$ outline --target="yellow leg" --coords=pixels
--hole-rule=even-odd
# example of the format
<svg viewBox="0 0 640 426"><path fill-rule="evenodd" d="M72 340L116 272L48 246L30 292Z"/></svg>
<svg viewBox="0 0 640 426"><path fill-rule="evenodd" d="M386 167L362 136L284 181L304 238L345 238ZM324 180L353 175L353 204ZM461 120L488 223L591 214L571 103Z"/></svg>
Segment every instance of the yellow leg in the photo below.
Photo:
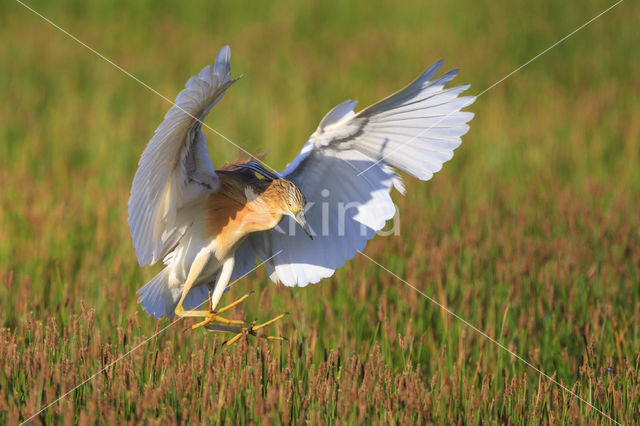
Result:
<svg viewBox="0 0 640 426"><path fill-rule="evenodd" d="M249 297L253 292L253 291L244 295L235 301L217 310L217 313L221 313L226 311L232 308L241 303ZM211 304L210 306L210 311L211 309Z"/></svg>
<svg viewBox="0 0 640 426"><path fill-rule="evenodd" d="M200 327L204 326L213 322L229 325L244 325L246 321L238 320L230 320L219 316L214 313L207 313L204 320L191 326L192 330Z"/></svg>
<svg viewBox="0 0 640 426"><path fill-rule="evenodd" d="M211 253L209 249L205 246L196 256L191 266L180 298L175 309L175 314L180 317L192 317L205 318L205 321L196 325L198 327L209 323L213 321L218 321L227 324L245 324L245 321L229 320L217 316L214 310L218 303L230 279L234 266L234 258L230 257L224 261L215 284L213 296L209 291L209 305L208 310L197 310L185 311L183 304L188 293L210 259Z"/></svg>
<svg viewBox="0 0 640 426"><path fill-rule="evenodd" d="M283 337L277 336L272 336L258 335L257 331L281 319L289 313L283 313L270 320L265 322L261 324L256 325L256 320L250 326L240 330L237 334L227 341L223 343L223 346L229 346L236 342L245 334L256 336L263 337L269 340L273 340L286 341L287 339Z"/></svg>
<svg viewBox="0 0 640 426"><path fill-rule="evenodd" d="M209 292L209 309L206 311L199 311L203 315L198 315L205 318L204 320L192 326L192 330L212 323L218 323L228 325L245 325L245 321L239 320L230 320L219 316L218 314L228 310L236 306L241 303L249 297L250 293L246 294L230 304L223 307L218 310L214 311L211 299L211 292Z"/></svg>
<svg viewBox="0 0 640 426"><path fill-rule="evenodd" d="M190 268L183 290L182 294L175 309L175 314L180 317L202 317L207 315L208 311L185 311L183 305L185 299L192 287L194 283L208 262L211 256L211 252L207 248L203 248L196 256ZM233 260L231 260L231 270L233 267ZM223 265L224 270L225 265ZM211 297L210 302L211 304Z"/></svg>
<svg viewBox="0 0 640 426"><path fill-rule="evenodd" d="M183 305L186 296L211 257L211 253L208 248L203 248L196 256L191 266L184 286L182 295L175 309L175 314L180 317L193 317L204 318L204 320L192 326L193 329L205 326L208 330L238 333L225 344L230 345L236 341L245 333L257 336L256 331L280 319L287 314L283 314L258 326L255 321L250 327L245 327L245 321L237 320L230 320L217 315L236 306L247 298L249 294L245 295L221 309L215 309L231 277L234 266L234 258L230 257L224 261L214 287L213 295L209 292L209 305L207 310L199 310L185 311ZM270 340L287 340L281 337L260 335Z"/></svg>

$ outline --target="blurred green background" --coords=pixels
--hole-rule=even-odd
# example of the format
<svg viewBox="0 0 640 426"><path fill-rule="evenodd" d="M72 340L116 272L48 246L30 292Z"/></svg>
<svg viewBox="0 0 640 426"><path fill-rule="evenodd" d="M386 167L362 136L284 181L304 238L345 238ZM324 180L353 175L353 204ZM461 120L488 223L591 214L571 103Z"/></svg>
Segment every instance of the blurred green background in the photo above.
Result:
<svg viewBox="0 0 640 426"><path fill-rule="evenodd" d="M401 236L373 239L365 253L623 422L639 417L640 291L639 217L640 175L640 96L638 2L626 1L480 97L469 110L477 113L453 160L428 183L407 179L408 196L394 196L400 209ZM0 320L4 350L0 380L0 420L24 419L159 328L136 304L135 291L158 271L138 268L126 221L128 192L140 155L170 104L12 0L0 4ZM614 3L599 1L569 2L364 2L159 2L29 1L30 6L172 100L190 76L212 61L222 44L232 46L232 75L243 75L205 122L249 151L267 153L266 163L280 169L294 156L328 110L345 99L359 99L361 108L404 86L430 64L444 57L444 69L461 68L455 83L471 82L470 94L478 94ZM332 278L300 290L273 286L262 270L236 284L228 299L254 288L259 291L245 306L246 315L266 318L287 310L293 314L276 330L292 339L288 350L249 343L225 353L215 349L221 338L201 333L183 335L179 324L142 349L133 361L143 365L152 348L170 348L166 377L181 378L180 362L191 368L195 354L207 354L202 376L239 352L251 369L250 353L275 357L291 379L311 386L308 369L325 369L328 353L367 364L378 351L381 365L397 381L388 388L391 409L366 396L360 405L335 397L334 405L292 397L266 411L272 420L423 421L602 422L606 419L543 379L363 257L358 256ZM219 421L256 422L261 391L245 386L242 400L212 398L190 414L179 411L181 397L202 401L203 387L223 396L228 382L209 381L182 395L167 390L160 409L125 404L136 397L127 383L113 399L101 400L103 382L92 383L69 401L74 421L82 421L94 397L114 420L208 421L206 407L217 409ZM217 167L239 155L236 148L205 128L212 160ZM413 386L425 392L422 412L405 401L397 377L414 377ZM64 406L54 406L41 421L66 420ZM141 387L159 380L133 365ZM74 338L75 323L101 342ZM41 372L68 366L62 379ZM36 337L48 334L54 336L46 348ZM265 378L264 389L283 385ZM92 347L104 355L86 357Z"/></svg>

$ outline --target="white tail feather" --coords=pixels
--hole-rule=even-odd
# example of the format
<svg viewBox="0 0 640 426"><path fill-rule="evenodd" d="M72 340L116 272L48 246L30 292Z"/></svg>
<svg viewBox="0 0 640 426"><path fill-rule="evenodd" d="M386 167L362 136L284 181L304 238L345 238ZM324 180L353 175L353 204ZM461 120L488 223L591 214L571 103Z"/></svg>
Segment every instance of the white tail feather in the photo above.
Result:
<svg viewBox="0 0 640 426"><path fill-rule="evenodd" d="M148 283L138 290L137 294L140 295L138 302L141 303L144 310L153 315L158 319L166 315L170 320L174 315L174 311L179 299L180 294L171 290L168 286L168 270L165 268Z"/></svg>
<svg viewBox="0 0 640 426"><path fill-rule="evenodd" d="M140 296L137 303L142 303L143 309L148 313L158 319L165 315L169 319L173 318L175 313L175 309L182 293L182 286L178 287L170 287L168 278L169 276L168 268L167 267L136 292ZM184 301L183 305L186 310L199 308L208 297L209 285L200 285L191 289ZM215 284L212 281L211 285Z"/></svg>

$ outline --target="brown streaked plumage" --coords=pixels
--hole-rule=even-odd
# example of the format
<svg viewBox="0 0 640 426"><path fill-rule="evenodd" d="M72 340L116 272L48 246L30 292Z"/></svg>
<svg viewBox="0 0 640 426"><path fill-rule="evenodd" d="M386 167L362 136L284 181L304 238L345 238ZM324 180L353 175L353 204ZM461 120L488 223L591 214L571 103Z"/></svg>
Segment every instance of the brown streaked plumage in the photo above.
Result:
<svg viewBox="0 0 640 426"><path fill-rule="evenodd" d="M280 178L272 180L258 178L251 172L236 168L232 170L217 171L220 178L220 189L208 197L205 205L206 225L206 232L211 238L216 240L217 253L223 257L246 236L250 233L274 228L282 219L284 215L303 210L306 203L305 197L295 184L285 179Z"/></svg>

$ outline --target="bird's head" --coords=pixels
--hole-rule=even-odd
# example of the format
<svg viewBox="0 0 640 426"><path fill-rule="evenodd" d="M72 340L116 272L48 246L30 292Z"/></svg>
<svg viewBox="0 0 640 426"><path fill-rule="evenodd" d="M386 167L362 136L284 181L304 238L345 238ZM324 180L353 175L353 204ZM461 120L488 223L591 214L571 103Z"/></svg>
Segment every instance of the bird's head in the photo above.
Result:
<svg viewBox="0 0 640 426"><path fill-rule="evenodd" d="M303 229L308 236L313 239L311 228L308 224L304 214L307 206L307 201L304 195L294 183L285 179L278 179L274 182L276 187L278 187L280 210L280 214L291 216Z"/></svg>

